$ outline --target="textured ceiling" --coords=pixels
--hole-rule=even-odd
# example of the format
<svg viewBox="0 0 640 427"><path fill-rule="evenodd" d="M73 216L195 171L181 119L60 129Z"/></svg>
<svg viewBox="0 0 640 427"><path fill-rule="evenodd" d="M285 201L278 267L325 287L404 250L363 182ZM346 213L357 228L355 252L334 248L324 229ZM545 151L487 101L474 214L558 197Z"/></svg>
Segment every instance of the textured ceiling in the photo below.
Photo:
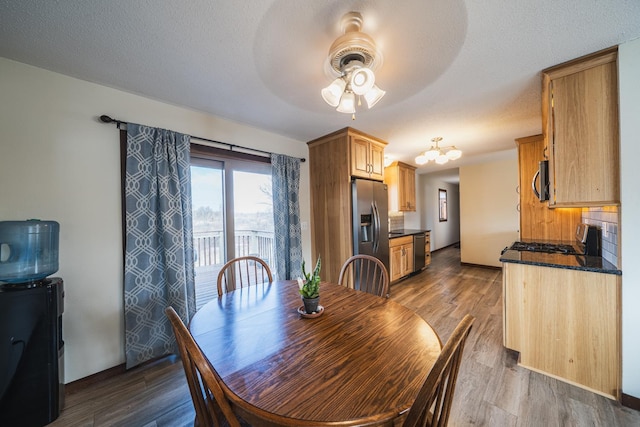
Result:
<svg viewBox="0 0 640 427"><path fill-rule="evenodd" d="M259 127L304 142L349 125L390 142L386 152L392 158L413 163L414 156L429 147L431 137L443 136L442 145L456 145L464 151L463 159L441 166L431 164L420 168L418 173L449 168L514 147L514 138L540 133L540 70L545 68L640 36L640 0L514 0L510 1L436 0L271 0L107 1L87 0L0 0L0 56ZM376 74L376 83L388 93L373 109L359 108L355 121L325 104L319 90L330 82L323 69L329 46L340 34L340 18L348 11L359 11L364 17L363 31L372 36L384 54L384 63Z"/></svg>

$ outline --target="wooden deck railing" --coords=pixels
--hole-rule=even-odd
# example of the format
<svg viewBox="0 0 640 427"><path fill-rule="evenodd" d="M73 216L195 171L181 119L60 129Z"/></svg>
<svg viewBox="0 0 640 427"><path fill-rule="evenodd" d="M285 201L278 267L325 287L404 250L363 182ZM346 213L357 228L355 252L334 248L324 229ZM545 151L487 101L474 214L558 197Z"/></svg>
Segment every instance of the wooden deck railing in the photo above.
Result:
<svg viewBox="0 0 640 427"><path fill-rule="evenodd" d="M222 229L212 231L194 232L193 244L194 248L194 258L196 293L196 304L198 308L217 295L217 287L216 282L218 273L226 261L224 255L224 238ZM270 266L274 262L273 253L273 232L269 232L253 230L236 230L235 241L235 257L251 255L256 256L266 261Z"/></svg>

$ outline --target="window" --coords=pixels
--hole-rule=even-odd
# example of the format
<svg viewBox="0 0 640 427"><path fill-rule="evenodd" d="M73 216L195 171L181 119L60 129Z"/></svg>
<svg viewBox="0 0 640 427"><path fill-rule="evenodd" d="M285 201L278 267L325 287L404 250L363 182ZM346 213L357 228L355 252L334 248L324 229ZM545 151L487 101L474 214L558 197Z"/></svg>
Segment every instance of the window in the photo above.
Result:
<svg viewBox="0 0 640 427"><path fill-rule="evenodd" d="M262 258L274 269L273 248L274 234L271 185L271 168L269 160L259 156L245 155L235 157L223 156L210 152L202 153L202 146L192 147L191 171L196 301L197 309L217 295L217 276L222 266L230 259L241 256L252 255ZM252 158L257 157L258 161L244 157Z"/></svg>
<svg viewBox="0 0 640 427"><path fill-rule="evenodd" d="M447 191L443 189L439 189L438 191L439 205L439 221L442 222L447 221Z"/></svg>

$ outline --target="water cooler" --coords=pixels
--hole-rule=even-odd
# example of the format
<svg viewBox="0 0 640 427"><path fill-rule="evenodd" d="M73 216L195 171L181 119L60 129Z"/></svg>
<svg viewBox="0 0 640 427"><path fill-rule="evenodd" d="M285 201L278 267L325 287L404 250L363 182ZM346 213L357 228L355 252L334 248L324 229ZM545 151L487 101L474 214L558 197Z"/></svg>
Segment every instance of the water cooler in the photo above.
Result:
<svg viewBox="0 0 640 427"><path fill-rule="evenodd" d="M64 343L62 333L62 321L64 289L62 279L48 276L58 271L58 244L59 224L53 221L0 221L0 426L40 427L50 423L58 417L64 403Z"/></svg>

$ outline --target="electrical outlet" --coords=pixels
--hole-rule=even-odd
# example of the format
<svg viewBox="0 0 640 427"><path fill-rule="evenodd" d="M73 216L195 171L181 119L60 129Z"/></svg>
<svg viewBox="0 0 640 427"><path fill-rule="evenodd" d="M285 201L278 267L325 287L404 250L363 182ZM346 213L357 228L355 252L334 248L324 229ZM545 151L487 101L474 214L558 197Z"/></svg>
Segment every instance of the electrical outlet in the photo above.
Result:
<svg viewBox="0 0 640 427"><path fill-rule="evenodd" d="M301 224L301 230L303 230L303 231L308 229L308 222L304 221L301 221L300 226Z"/></svg>

